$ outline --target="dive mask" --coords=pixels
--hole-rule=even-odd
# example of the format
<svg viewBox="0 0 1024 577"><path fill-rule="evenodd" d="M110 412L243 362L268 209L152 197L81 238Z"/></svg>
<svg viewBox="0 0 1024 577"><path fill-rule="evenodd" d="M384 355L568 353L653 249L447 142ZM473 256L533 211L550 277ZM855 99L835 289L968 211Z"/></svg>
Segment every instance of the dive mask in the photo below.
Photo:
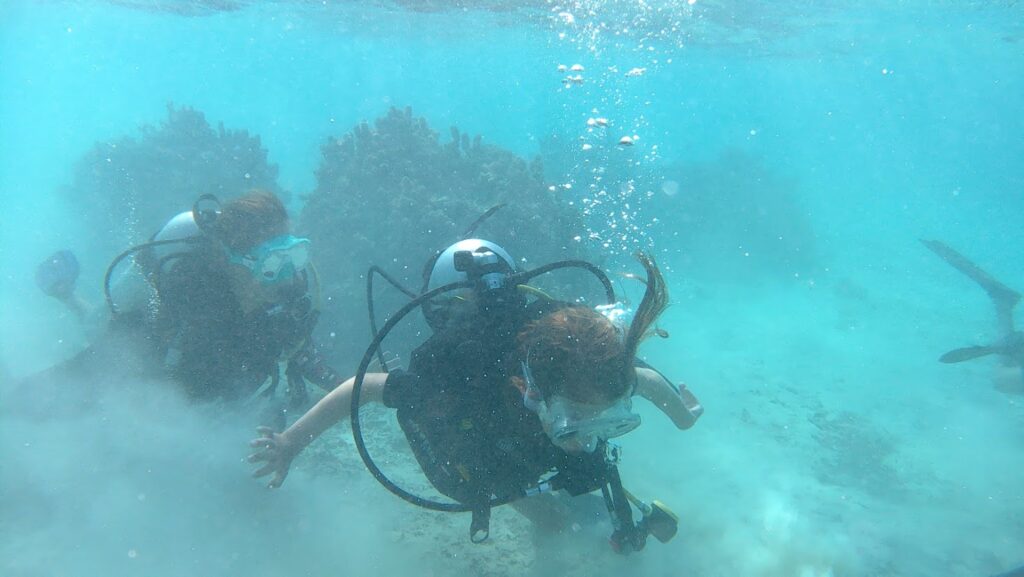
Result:
<svg viewBox="0 0 1024 577"><path fill-rule="evenodd" d="M611 406L578 402L559 395L553 395L548 399L544 400L532 376L528 362L521 362L523 376L527 386L524 396L524 405L537 414L553 442L558 446L567 450L581 450L588 453L593 452L601 440L606 440L624 435L637 428L641 423L641 416L632 412L631 397L628 395L617 400Z"/></svg>
<svg viewBox="0 0 1024 577"><path fill-rule="evenodd" d="M263 284L274 284L281 281L292 279L298 271L302 270L308 265L310 241L305 238L301 238L290 235L283 235L269 239L243 255L229 252L229 258L232 263L240 265L250 270L253 276Z"/></svg>

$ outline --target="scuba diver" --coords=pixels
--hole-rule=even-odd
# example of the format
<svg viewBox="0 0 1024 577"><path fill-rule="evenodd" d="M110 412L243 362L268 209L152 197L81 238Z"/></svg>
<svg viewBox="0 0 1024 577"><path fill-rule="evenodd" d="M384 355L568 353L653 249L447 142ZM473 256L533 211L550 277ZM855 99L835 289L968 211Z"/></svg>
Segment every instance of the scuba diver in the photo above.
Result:
<svg viewBox="0 0 1024 577"><path fill-rule="evenodd" d="M611 303L616 302L610 281L597 267L582 261L564 261L521 273L506 250L488 240L466 239L448 247L427 264L422 293L401 289L412 298L377 331L372 312L372 279L375 271L402 288L374 266L367 278L374 338L355 376L342 383L281 434L263 426L250 445L258 450L247 459L259 465L253 477L271 475L270 488L281 487L294 457L323 432L344 418L351 418L356 446L368 469L386 488L411 503L434 510L472 513L470 537L474 543L488 539L490 508L509 503L538 526L552 528L552 506L565 505L565 494L575 497L600 491L613 522L612 547L623 554L642 549L649 534L666 543L676 533L677 519L661 502L643 503L623 488L617 467L619 451L610 441L639 427L641 417L631 409L634 394L649 400L682 430L692 426L704 410L686 386L678 387L636 357L638 347L669 302L665 281L651 257L637 255L647 274L645 294L630 324L625 324L621 308L584 306L555 300L525 283L543 273L568 266L586 269L600 278ZM363 442L358 408L372 401L393 409L420 467L433 486L455 502L437 502L409 493L389 480L374 463ZM408 370L366 371L387 333L413 309L420 308L434 333L411 356ZM634 521L631 503L643 517Z"/></svg>
<svg viewBox="0 0 1024 577"><path fill-rule="evenodd" d="M996 355L1000 358L1004 367L1021 368L1021 378L1024 382L1024 332L1015 329L1014 310L1021 297L1020 293L1008 287L987 273L963 255L940 241L934 240L921 240L924 245L956 269L978 284L987 294L992 301L996 311L997 326L1001 336L998 342L987 345L977 345L955 349L942 355L939 360L945 363L957 363L985 356Z"/></svg>
<svg viewBox="0 0 1024 577"><path fill-rule="evenodd" d="M341 378L323 362L309 337L318 317L318 286L316 274L309 260L309 240L290 235L288 215L281 201L269 192L253 191L222 205L210 194L199 198L192 210L173 217L150 241L123 252L109 265L103 286L110 314L104 332L81 354L22 382L24 394L37 399L55 394L62 384L87 380L102 382L147 377L172 379L192 400L252 400L273 397L281 376L279 363L286 364L287 397L294 408L307 406L305 379L331 391ZM73 293L78 266L72 253L63 251L52 256L36 271L40 288L79 312L83 307ZM114 282L120 263L131 262Z"/></svg>

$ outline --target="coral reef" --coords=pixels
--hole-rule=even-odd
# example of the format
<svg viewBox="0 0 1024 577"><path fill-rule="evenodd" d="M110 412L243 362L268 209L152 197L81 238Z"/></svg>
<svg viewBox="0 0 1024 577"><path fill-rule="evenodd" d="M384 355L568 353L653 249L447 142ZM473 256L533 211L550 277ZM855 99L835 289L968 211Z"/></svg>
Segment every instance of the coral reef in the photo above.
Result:
<svg viewBox="0 0 1024 577"><path fill-rule="evenodd" d="M444 143L423 118L415 117L410 109L392 109L372 124L362 123L340 138L332 138L323 145L316 189L307 199L298 228L313 240L315 255L320 267L325 301L324 330L345 329L347 339L337 338L332 346L347 349L350 354L366 345L368 330L350 330L366 326L363 273L372 263L384 267L413 290L420 290L422 266L433 253L458 239L473 222L494 205L508 204L481 226L477 235L497 241L529 267L559 259L583 257L583 248L576 239L583 229L578 211L544 184L539 161L528 162L508 151L451 128L451 141Z"/></svg>
<svg viewBox="0 0 1024 577"><path fill-rule="evenodd" d="M143 126L137 138L129 136L95 144L76 164L72 183L60 190L70 203L81 208L81 213L92 230L110 231L102 236L111 244L97 248L107 251L116 251L147 238L158 230L170 217L190 207L199 195L212 192L223 200L243 193L253 188L261 188L284 196L277 183L277 167L268 163L266 150L258 137L245 130L229 130L221 124L213 130L202 112L189 107L177 108L168 103L167 117L160 126Z"/></svg>

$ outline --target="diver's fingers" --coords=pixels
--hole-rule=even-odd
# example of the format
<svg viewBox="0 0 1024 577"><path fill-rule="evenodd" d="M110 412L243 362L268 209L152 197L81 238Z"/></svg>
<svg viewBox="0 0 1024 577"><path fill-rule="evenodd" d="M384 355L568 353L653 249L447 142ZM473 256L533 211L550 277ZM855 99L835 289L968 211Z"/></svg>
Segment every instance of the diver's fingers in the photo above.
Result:
<svg viewBox="0 0 1024 577"><path fill-rule="evenodd" d="M276 446L276 441L272 438L263 437L254 439L249 442L249 446L254 448L259 447L270 448Z"/></svg>
<svg viewBox="0 0 1024 577"><path fill-rule="evenodd" d="M270 461L274 458L275 454L270 451L262 451L248 455L247 460L248 462L253 463L264 461Z"/></svg>
<svg viewBox="0 0 1024 577"><path fill-rule="evenodd" d="M286 478L288 474L288 469L278 470L274 477L268 485L268 487L274 489L279 488Z"/></svg>
<svg viewBox="0 0 1024 577"><path fill-rule="evenodd" d="M276 470L276 465L273 463L268 463L255 471L251 474L255 478L262 477Z"/></svg>
<svg viewBox="0 0 1024 577"><path fill-rule="evenodd" d="M258 426L256 430L258 434L264 437L273 437L275 431L271 427L263 426Z"/></svg>

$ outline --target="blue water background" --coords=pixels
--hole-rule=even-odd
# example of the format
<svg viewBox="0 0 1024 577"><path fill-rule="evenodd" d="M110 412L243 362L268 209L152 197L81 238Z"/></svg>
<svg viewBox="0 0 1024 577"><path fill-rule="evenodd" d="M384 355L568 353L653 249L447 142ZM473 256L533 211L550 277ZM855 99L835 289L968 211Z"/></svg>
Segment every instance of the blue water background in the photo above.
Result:
<svg viewBox="0 0 1024 577"><path fill-rule="evenodd" d="M1024 290L1024 219L1024 11L1013 2L796 3L783 9L756 2L721 3L687 12L672 4L682 33L644 42L636 27L616 19L592 41L558 19L557 10L420 12L388 7L271 3L186 15L107 4L4 2L0 41L0 368L20 375L71 355L87 337L31 285L33 265L58 248L77 247L84 268L83 292L94 299L108 255L89 255L88 239L105 232L85 230L55 191L70 180L73 163L94 144L163 120L168 102L197 107L211 122L260 134L298 210L302 194L312 191L321 142L396 106L411 106L445 136L450 124L529 157L549 132L585 135L585 121L596 110L642 138L630 151L649 171L676 161L709 162L728 149L741 149L797 183L795 195L817 235L818 263L769 277L690 278L681 267L669 267L675 304L661 324L674 338L649 344L645 352L664 371L689 382L709 407L706 421L681 435L647 411L647 425L628 440L625 470L639 491L671 501L684 518L680 541L651 553L640 573L665 576L681 566L704 574L797 575L982 575L1024 561L1023 397L994 386L995 361L949 366L935 362L942 351L995 338L992 310L980 289L922 248L917 238L940 238L970 255L1008 285ZM653 246L666 259L691 248L672 245L673 223L662 223L651 231ZM555 66L578 62L595 81L566 91ZM312 545L307 558L289 560L288 567L320 574L334 557ZM623 19L637 9L630 3L587 4ZM116 575L130 570L120 560L96 564ZM293 507L302 507L301 483L291 484ZM645 76L627 79L623 71L647 66ZM880 480L871 455L886 460Z"/></svg>

